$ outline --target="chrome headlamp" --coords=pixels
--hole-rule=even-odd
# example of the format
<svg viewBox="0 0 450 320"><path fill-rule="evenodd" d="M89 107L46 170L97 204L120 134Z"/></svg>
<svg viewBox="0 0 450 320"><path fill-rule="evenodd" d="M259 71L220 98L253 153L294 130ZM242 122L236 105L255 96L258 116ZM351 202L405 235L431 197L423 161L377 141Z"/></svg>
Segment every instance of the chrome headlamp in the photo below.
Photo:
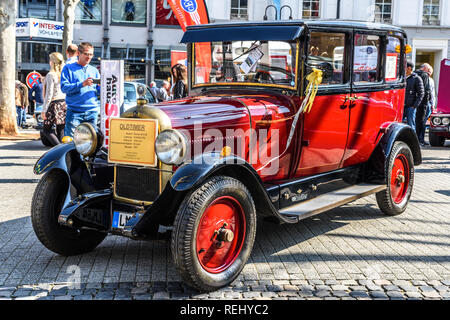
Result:
<svg viewBox="0 0 450 320"><path fill-rule="evenodd" d="M159 160L166 164L171 165L178 165L182 163L185 157L187 148L187 142L185 137L180 131L172 129L168 129L159 133L156 139L155 144L155 149L157 156Z"/></svg>
<svg viewBox="0 0 450 320"><path fill-rule="evenodd" d="M450 119L448 118L443 118L442 120L442 124L445 125L449 125L450 123Z"/></svg>
<svg viewBox="0 0 450 320"><path fill-rule="evenodd" d="M432 121L434 125L440 125L442 120L441 119L440 117L434 117L432 120Z"/></svg>
<svg viewBox="0 0 450 320"><path fill-rule="evenodd" d="M81 155L86 156L92 155L96 151L98 143L98 139L96 130L91 124L87 123L83 123L76 127L74 132L73 139L76 149Z"/></svg>

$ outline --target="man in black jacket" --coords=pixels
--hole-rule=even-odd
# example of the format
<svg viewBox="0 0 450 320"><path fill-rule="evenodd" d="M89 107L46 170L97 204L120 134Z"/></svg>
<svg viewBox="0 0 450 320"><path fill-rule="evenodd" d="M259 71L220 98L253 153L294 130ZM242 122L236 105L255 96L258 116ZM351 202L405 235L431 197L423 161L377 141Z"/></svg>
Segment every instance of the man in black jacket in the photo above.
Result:
<svg viewBox="0 0 450 320"><path fill-rule="evenodd" d="M416 119L416 109L420 105L425 93L422 79L415 73L413 71L415 66L410 62L408 62L406 72L407 79L405 100L404 115L404 120L416 131L415 117Z"/></svg>

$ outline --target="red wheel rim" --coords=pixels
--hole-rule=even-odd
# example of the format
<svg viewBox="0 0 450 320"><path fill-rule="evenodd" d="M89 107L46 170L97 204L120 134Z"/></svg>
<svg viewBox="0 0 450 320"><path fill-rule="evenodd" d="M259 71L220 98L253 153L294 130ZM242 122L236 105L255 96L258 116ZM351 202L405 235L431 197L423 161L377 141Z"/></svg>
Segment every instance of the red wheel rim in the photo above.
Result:
<svg viewBox="0 0 450 320"><path fill-rule="evenodd" d="M201 218L196 235L196 252L198 260L204 269L211 273L219 273L231 266L239 255L243 245L246 231L246 222L243 208L235 198L228 196L223 196L213 201L204 212ZM224 237L227 233L228 237Z"/></svg>
<svg viewBox="0 0 450 320"><path fill-rule="evenodd" d="M409 184L409 166L407 158L403 154L399 154L395 159L391 173L391 186L390 184L391 192L391 196L394 203L399 204L403 201L407 193L408 188Z"/></svg>

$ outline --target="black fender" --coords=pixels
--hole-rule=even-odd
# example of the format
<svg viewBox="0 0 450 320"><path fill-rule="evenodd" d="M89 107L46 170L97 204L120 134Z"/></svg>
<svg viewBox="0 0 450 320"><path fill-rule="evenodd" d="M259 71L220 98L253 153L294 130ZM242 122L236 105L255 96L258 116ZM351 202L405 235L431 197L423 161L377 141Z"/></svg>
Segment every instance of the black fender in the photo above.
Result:
<svg viewBox="0 0 450 320"><path fill-rule="evenodd" d="M385 134L384 134L379 143L382 148L383 148L386 160L388 158L393 148L394 143L397 141L403 141L408 145L412 152L414 160L414 165L420 165L422 162L422 156L420 147L418 139L416 133L409 125L402 123L392 123L386 130Z"/></svg>
<svg viewBox="0 0 450 320"><path fill-rule="evenodd" d="M76 189L79 194L95 190L93 181L91 176L87 169L83 164L81 157L77 151L73 142L70 143L60 144L52 148L40 157L34 166L33 170L36 175L40 175L55 170L62 172L66 180L66 184L68 189L66 199L63 208L69 204L71 196L70 193L71 184Z"/></svg>
<svg viewBox="0 0 450 320"><path fill-rule="evenodd" d="M216 175L224 175L232 177L242 182L249 190L255 203L257 213L262 216L267 217L273 217L277 218L279 222L293 223L298 221L280 215L277 209L272 202L270 197L259 175L251 165L243 159L235 155L223 156L217 152L210 152L212 153L203 154L196 157L189 163L183 165L176 170L170 181L170 185L172 189L178 192L186 192L197 189L201 185L210 177Z"/></svg>
<svg viewBox="0 0 450 320"><path fill-rule="evenodd" d="M391 123L388 127L381 129L382 136L369 159L364 166L364 175L363 180L367 182L380 183L385 183L385 166L393 148L395 142L400 141L405 142L409 147L413 155L414 165L420 165L422 162L422 155L418 139L416 133L409 125L403 123L399 123Z"/></svg>

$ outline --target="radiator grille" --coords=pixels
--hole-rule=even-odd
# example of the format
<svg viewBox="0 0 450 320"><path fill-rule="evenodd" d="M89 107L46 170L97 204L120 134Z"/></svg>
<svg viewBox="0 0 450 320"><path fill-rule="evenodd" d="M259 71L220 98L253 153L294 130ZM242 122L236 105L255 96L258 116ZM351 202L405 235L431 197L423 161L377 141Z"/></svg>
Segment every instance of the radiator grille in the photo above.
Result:
<svg viewBox="0 0 450 320"><path fill-rule="evenodd" d="M160 192L159 171L152 169L139 169L130 167L116 166L115 185L115 195L124 198L135 201L154 202Z"/></svg>

